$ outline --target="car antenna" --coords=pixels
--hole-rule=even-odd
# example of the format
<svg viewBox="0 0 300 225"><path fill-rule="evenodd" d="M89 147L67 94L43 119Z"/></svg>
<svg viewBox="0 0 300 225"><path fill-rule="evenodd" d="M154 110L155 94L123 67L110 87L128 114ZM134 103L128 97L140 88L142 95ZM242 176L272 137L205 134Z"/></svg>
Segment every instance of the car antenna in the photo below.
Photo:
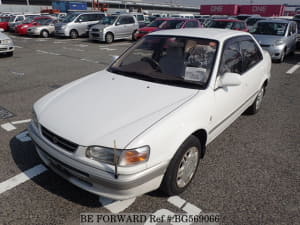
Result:
<svg viewBox="0 0 300 225"><path fill-rule="evenodd" d="M118 159L116 145L116 140L114 140L114 160L115 172L114 177L115 175L115 179L118 179L118 166L117 168Z"/></svg>

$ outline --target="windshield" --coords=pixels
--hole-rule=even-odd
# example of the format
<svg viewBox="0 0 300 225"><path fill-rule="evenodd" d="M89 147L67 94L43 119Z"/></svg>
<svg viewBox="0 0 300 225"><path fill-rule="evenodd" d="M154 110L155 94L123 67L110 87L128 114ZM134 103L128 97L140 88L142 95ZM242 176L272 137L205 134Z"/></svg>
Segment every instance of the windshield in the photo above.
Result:
<svg viewBox="0 0 300 225"><path fill-rule="evenodd" d="M223 21L218 21L212 20L207 26L207 27L214 28L223 28L227 29L225 28L231 29L231 28L233 24L233 22Z"/></svg>
<svg viewBox="0 0 300 225"><path fill-rule="evenodd" d="M248 26L250 26L254 25L257 21L262 20L264 19L261 18L249 18L249 20L248 18L246 22Z"/></svg>
<svg viewBox="0 0 300 225"><path fill-rule="evenodd" d="M108 25L112 25L115 21L117 18L117 16L108 16L104 17L104 18L100 20L99 24Z"/></svg>
<svg viewBox="0 0 300 225"><path fill-rule="evenodd" d="M14 22L14 21L16 17L17 16L12 16L9 18L9 22Z"/></svg>
<svg viewBox="0 0 300 225"><path fill-rule="evenodd" d="M218 45L217 41L208 39L162 36L147 36L138 42L123 55L112 64L108 71L126 76L158 83L162 83L166 84L191 88L205 88L208 82L214 63Z"/></svg>
<svg viewBox="0 0 300 225"><path fill-rule="evenodd" d="M78 15L79 14L70 14L66 16L62 21L64 23L68 23L73 21Z"/></svg>
<svg viewBox="0 0 300 225"><path fill-rule="evenodd" d="M10 18L11 17L0 17L0 22L8 22Z"/></svg>
<svg viewBox="0 0 300 225"><path fill-rule="evenodd" d="M167 20L165 21L160 25L159 26L160 29L176 29L181 27L184 22L183 20Z"/></svg>
<svg viewBox="0 0 300 225"><path fill-rule="evenodd" d="M287 24L285 23L274 23L260 22L258 23L257 23L251 32L253 34L269 35L280 36L284 36L287 28Z"/></svg>
<svg viewBox="0 0 300 225"><path fill-rule="evenodd" d="M31 23L34 19L35 18L38 16L31 16L27 18L23 21L23 24L27 24Z"/></svg>
<svg viewBox="0 0 300 225"><path fill-rule="evenodd" d="M245 20L249 17L251 16L249 15L241 15L237 16L237 19L240 20Z"/></svg>
<svg viewBox="0 0 300 225"><path fill-rule="evenodd" d="M166 20L155 20L151 22L148 26L149 27L158 27Z"/></svg>

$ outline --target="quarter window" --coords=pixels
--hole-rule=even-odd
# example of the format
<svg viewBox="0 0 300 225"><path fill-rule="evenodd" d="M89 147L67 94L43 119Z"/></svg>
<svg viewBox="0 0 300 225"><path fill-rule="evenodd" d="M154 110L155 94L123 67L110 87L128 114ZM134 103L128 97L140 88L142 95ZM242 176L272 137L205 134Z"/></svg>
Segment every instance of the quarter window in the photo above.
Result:
<svg viewBox="0 0 300 225"><path fill-rule="evenodd" d="M198 27L198 23L195 21L190 21L186 23L185 27L188 28L193 28Z"/></svg>

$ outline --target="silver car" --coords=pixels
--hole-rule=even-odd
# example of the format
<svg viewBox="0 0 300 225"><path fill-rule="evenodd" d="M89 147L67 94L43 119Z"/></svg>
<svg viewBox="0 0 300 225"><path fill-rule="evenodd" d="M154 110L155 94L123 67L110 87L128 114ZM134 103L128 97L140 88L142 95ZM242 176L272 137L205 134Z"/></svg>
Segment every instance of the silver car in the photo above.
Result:
<svg viewBox="0 0 300 225"><path fill-rule="evenodd" d="M114 40L123 39L134 39L134 35L137 30L138 30L139 26L139 24L135 16L130 14L123 14L119 15L116 15L108 16L104 18L98 23L90 28L89 33L89 38L90 40L101 41L105 41L106 43L110 43L114 41Z"/></svg>
<svg viewBox="0 0 300 225"><path fill-rule="evenodd" d="M271 19L269 20L262 20L257 22L255 26L251 32L257 40L263 49L267 50L270 54L273 60L277 62L283 62L286 55L290 54L295 52L296 48L297 40L297 26L296 22L292 21L275 19Z"/></svg>
<svg viewBox="0 0 300 225"><path fill-rule="evenodd" d="M70 37L73 39L78 38L76 37L82 36L87 34L89 25L92 25L98 23L106 14L102 12L95 12L89 13L75 12L77 13L72 13L66 16L61 23L59 23L55 24L55 35L57 36L61 36Z"/></svg>
<svg viewBox="0 0 300 225"><path fill-rule="evenodd" d="M14 49L14 44L11 38L10 38L5 34L3 33L4 29L0 28L0 54L6 54L8 56L13 56L13 54L15 47Z"/></svg>
<svg viewBox="0 0 300 225"><path fill-rule="evenodd" d="M55 30L55 22L56 24L58 20L56 19L51 19L43 21L43 24L39 26L36 26L28 28L27 33L28 31L28 35L35 36L39 36L44 38L48 38L49 36L54 34Z"/></svg>

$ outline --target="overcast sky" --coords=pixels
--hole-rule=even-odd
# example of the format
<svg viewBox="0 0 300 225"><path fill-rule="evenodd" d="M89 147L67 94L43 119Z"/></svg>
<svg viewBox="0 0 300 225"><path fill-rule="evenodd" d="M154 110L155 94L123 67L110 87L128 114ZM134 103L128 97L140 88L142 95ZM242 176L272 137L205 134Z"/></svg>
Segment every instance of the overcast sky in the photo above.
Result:
<svg viewBox="0 0 300 225"><path fill-rule="evenodd" d="M285 3L292 5L300 5L300 0L136 0L140 2L141 1L147 3L169 4L174 3L172 4L177 4L181 5L198 7L202 4L252 4L287 4ZM129 1L131 1L130 0L126 0ZM132 1L136 1L134 0L132 0Z"/></svg>

